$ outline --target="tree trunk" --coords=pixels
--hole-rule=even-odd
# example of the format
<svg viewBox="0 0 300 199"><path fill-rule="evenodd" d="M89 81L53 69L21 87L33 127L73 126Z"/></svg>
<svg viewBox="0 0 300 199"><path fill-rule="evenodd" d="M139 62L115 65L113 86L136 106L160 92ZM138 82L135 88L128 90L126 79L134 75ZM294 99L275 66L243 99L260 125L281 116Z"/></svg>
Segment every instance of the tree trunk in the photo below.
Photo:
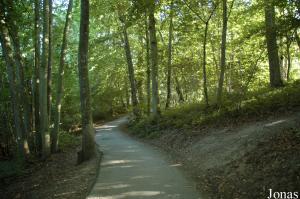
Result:
<svg viewBox="0 0 300 199"><path fill-rule="evenodd" d="M63 34L62 44L61 48L60 57L60 62L58 72L57 86L56 97L55 109L54 126L51 137L51 152L54 152L53 153L58 151L58 137L59 127L61 116L61 111L63 92L63 80L64 74L65 60L67 48L67 41L69 34L69 30L71 18L72 14L73 0L69 0L69 3L67 11L65 24Z"/></svg>
<svg viewBox="0 0 300 199"><path fill-rule="evenodd" d="M34 53L35 58L34 63L33 92L32 91L33 99L33 110L34 114L33 125L34 123L33 131L35 131L35 141L36 149L39 153L40 152L42 148L42 139L40 130L40 126L39 95L39 78L40 58L40 46L41 48L40 41L40 13L39 15L40 9L40 0L35 0L34 6L35 5L34 11L35 13L34 25L35 23L34 32L34 41L35 55Z"/></svg>
<svg viewBox="0 0 300 199"><path fill-rule="evenodd" d="M43 3L43 11L44 15L43 22L43 34L42 57L42 61L41 66L39 72L39 77L40 81L39 88L39 94L40 114L40 131L42 139L42 156L45 160L50 154L50 138L48 122L48 118L47 97L47 74L49 51L49 0L44 0Z"/></svg>
<svg viewBox="0 0 300 199"><path fill-rule="evenodd" d="M297 30L295 30L295 37L297 44L299 48L300 51L300 39L297 33Z"/></svg>
<svg viewBox="0 0 300 199"><path fill-rule="evenodd" d="M286 40L287 43L286 44L287 50L286 48L287 52L287 72L286 77L288 82L290 78L291 63L290 48L291 42L288 36L286 38L287 42Z"/></svg>
<svg viewBox="0 0 300 199"><path fill-rule="evenodd" d="M53 5L52 0L49 0L49 51L48 58L47 79L47 100L48 118L48 123L51 124L51 108L52 96L51 92L52 76L52 31L53 15L52 11L53 9Z"/></svg>
<svg viewBox="0 0 300 199"><path fill-rule="evenodd" d="M152 103L151 107L152 109L152 113L154 117L158 116L160 111L159 109L159 105L158 86L158 59L157 40L156 36L155 19L154 15L155 9L155 2L154 0L150 0L151 5L149 5L149 29L150 39L150 43L151 69L152 89Z"/></svg>
<svg viewBox="0 0 300 199"><path fill-rule="evenodd" d="M17 89L19 82L16 82L15 67L14 59L11 41L9 35L9 33L4 20L4 16L0 16L0 36L2 51L4 55L6 62L9 85L10 94L12 102L12 106L14 122L15 135L16 139L17 147L17 156L19 160L23 161L25 153L24 148L24 143L22 131L21 126L21 118L20 101L20 97L18 93L18 89ZM3 6L2 3L0 5Z"/></svg>
<svg viewBox="0 0 300 199"><path fill-rule="evenodd" d="M206 50L207 38L209 22L207 21L205 24L204 38L203 45L203 63L202 67L203 71L203 83L204 97L207 108L209 105L208 93L207 88L207 82L206 65Z"/></svg>
<svg viewBox="0 0 300 199"><path fill-rule="evenodd" d="M169 33L168 50L168 57L167 74L167 94L166 105L166 109L168 109L170 105L171 95L171 85L172 61L172 46L173 28L173 7L174 5L173 0L171 1L170 10L170 16L169 29Z"/></svg>
<svg viewBox="0 0 300 199"><path fill-rule="evenodd" d="M125 83L125 91L126 105L127 110L130 105L130 101L128 91L128 83L127 78L124 79Z"/></svg>
<svg viewBox="0 0 300 199"><path fill-rule="evenodd" d="M220 61L220 57L219 53L220 54L218 50L216 50L214 43L212 40L210 40L212 53L212 57L214 62L216 74L216 79L218 79L220 75L219 71ZM216 55L217 52L217 57Z"/></svg>
<svg viewBox="0 0 300 199"><path fill-rule="evenodd" d="M82 149L78 155L78 163L89 159L94 155L95 151L95 131L93 127L92 112L91 108L90 95L89 81L88 72L88 55L89 33L89 0L81 0L81 5L80 28L80 33L78 55L78 68L79 74L80 94L81 106L82 128Z"/></svg>
<svg viewBox="0 0 300 199"><path fill-rule="evenodd" d="M14 2L9 1L7 7L8 7L7 14L7 18L9 26L9 33L11 37L14 50L14 58L16 66L16 79L18 83L18 89L17 87L20 97L20 103L21 109L20 107L21 115L21 127L23 131L24 146L24 150L26 154L30 154L30 150L28 144L28 138L31 131L30 119L29 103L27 89L25 85L24 72L25 67L24 64L22 56L19 38L18 33L18 26L16 21L14 17L15 15L15 7L13 3Z"/></svg>
<svg viewBox="0 0 300 199"><path fill-rule="evenodd" d="M147 114L150 115L151 96L151 79L150 62L150 57L149 40L148 22L147 17L147 11L145 14L145 26L146 46L146 60L147 68L146 72L147 78Z"/></svg>
<svg viewBox="0 0 300 199"><path fill-rule="evenodd" d="M131 92L131 97L133 108L134 117L139 118L140 114L139 107L138 108L137 90L135 79L134 69L132 59L131 51L128 37L127 28L125 22L120 18L121 23L124 23L122 24L123 32L123 36L124 42L123 40L124 45L124 49L126 57L126 59L128 67L128 75L130 84Z"/></svg>
<svg viewBox="0 0 300 199"><path fill-rule="evenodd" d="M179 103L185 102L184 101L184 99L180 84L177 76L175 76L176 87L176 91L179 98Z"/></svg>
<svg viewBox="0 0 300 199"><path fill-rule="evenodd" d="M226 66L226 45L227 27L227 20L228 22L227 13L227 0L223 0L223 23L222 36L221 53L220 72L219 82L218 87L217 98L217 102L218 106L221 106L222 100L222 93L223 89L224 77Z"/></svg>
<svg viewBox="0 0 300 199"><path fill-rule="evenodd" d="M278 87L283 86L283 84L280 73L280 66L278 54L278 49L276 41L276 35L275 14L275 8L271 1L272 0L265 0L265 15L266 37L268 54L269 64L270 82L270 86L273 87Z"/></svg>

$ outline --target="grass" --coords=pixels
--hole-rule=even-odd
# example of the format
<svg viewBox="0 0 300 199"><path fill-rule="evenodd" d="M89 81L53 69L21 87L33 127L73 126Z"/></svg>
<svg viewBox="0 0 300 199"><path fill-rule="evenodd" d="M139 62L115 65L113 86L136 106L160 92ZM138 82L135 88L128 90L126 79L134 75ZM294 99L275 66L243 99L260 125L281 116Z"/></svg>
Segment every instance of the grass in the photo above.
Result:
<svg viewBox="0 0 300 199"><path fill-rule="evenodd" d="M284 87L276 89L262 89L256 92L249 93L244 99L237 99L227 96L224 100L223 106L220 108L213 106L206 108L204 104L188 104L162 112L161 116L159 118L147 117L135 122L129 124L129 131L140 137L149 138L156 138L160 136L164 130L171 129L179 129L200 128L209 125L221 126L230 123L240 123L252 119L260 120L271 114L292 111L296 108L300 108L300 81L296 81L289 84Z"/></svg>

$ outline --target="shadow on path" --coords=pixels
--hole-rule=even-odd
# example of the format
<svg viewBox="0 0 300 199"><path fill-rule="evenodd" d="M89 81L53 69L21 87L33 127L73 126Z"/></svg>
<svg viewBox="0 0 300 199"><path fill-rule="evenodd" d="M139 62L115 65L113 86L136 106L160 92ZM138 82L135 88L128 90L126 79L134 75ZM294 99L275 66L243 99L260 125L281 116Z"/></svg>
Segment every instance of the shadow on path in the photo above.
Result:
<svg viewBox="0 0 300 199"><path fill-rule="evenodd" d="M149 199L154 198L158 199L162 198L181 199L196 199L201 198L198 193L193 182L183 176L183 175L177 167L182 166L177 164L173 165L168 162L162 153L161 153L156 149L143 143L141 143L121 133L118 126L126 122L126 118L122 118L97 128L96 140L104 154L101 165L100 173L96 182L92 190L87 199L133 199L144 198Z"/></svg>

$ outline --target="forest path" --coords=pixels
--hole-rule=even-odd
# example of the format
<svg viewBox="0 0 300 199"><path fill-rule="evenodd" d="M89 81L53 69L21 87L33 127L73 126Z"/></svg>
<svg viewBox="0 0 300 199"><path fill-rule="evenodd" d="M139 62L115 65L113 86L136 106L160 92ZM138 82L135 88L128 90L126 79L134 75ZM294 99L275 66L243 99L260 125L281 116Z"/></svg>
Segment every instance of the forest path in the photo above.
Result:
<svg viewBox="0 0 300 199"><path fill-rule="evenodd" d="M195 187L194 182L183 175L176 164L174 165L168 161L166 156L157 149L146 144L134 140L123 133L121 131L118 127L126 121L126 118L122 118L108 123L98 128L97 129L96 140L104 154L101 164L100 172L96 182L92 190L87 199L135 199L142 198L149 199L153 198L158 199L163 199L167 198L174 199L194 199L201 198Z"/></svg>

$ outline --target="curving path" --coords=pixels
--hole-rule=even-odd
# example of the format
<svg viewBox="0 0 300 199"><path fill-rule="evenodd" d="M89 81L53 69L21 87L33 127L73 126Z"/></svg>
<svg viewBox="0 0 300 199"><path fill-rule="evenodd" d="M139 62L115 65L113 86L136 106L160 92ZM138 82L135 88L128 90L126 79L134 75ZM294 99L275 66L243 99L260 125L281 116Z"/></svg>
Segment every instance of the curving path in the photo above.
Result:
<svg viewBox="0 0 300 199"><path fill-rule="evenodd" d="M101 164L100 174L92 190L87 199L172 199L196 199L201 198L198 193L193 182L185 177L177 167L181 165L174 165L166 160L166 157L159 150L145 144L137 141L120 132L119 125L127 121L125 117L109 123L98 128L97 127L96 140L104 154Z"/></svg>

